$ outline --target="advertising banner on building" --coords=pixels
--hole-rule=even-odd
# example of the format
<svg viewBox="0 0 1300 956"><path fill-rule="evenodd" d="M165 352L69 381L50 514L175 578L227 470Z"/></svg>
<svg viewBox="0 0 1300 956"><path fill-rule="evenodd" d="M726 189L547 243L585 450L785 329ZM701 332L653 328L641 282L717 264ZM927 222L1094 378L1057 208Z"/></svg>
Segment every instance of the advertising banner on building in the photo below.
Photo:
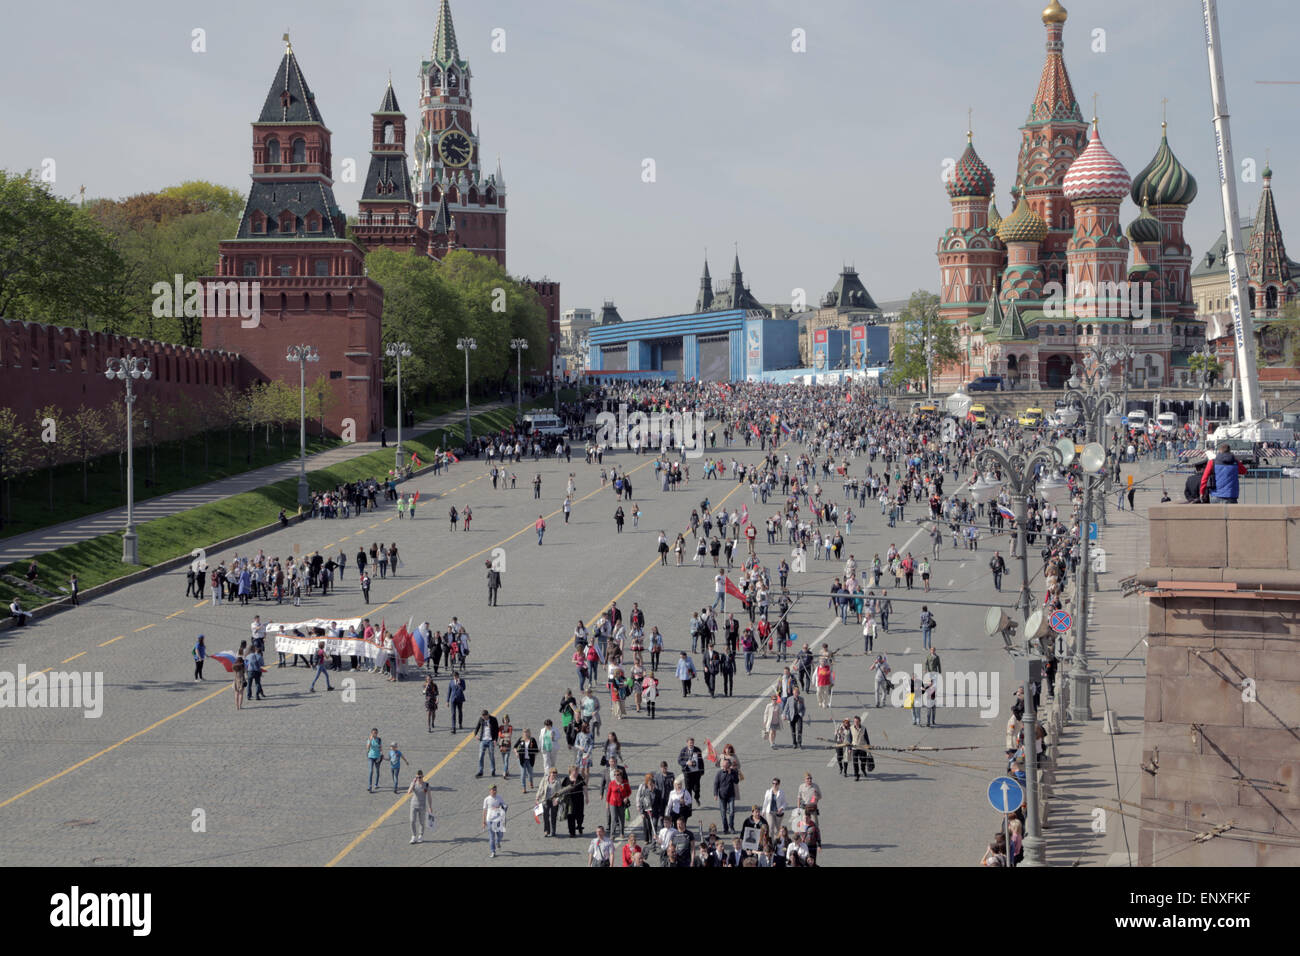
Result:
<svg viewBox="0 0 1300 956"><path fill-rule="evenodd" d="M828 365L828 329L818 329L813 331L813 353L812 357L814 369L820 372L825 370Z"/></svg>
<svg viewBox="0 0 1300 956"><path fill-rule="evenodd" d="M745 362L746 376L756 375L763 371L763 322L755 320L745 321L746 334L745 345Z"/></svg>

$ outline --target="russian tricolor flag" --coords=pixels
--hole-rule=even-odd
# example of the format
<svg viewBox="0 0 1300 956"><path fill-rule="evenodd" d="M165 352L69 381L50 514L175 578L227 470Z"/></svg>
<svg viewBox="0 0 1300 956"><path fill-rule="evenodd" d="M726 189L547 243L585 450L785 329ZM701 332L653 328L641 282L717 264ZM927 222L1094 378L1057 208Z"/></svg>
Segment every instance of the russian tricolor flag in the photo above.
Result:
<svg viewBox="0 0 1300 956"><path fill-rule="evenodd" d="M208 655L208 659L219 661L229 673L233 673L233 667L237 657L233 652L226 651L214 653Z"/></svg>
<svg viewBox="0 0 1300 956"><path fill-rule="evenodd" d="M999 514L1007 520L1011 521L1015 521L1015 516L1013 512L1005 506L999 505L998 508Z"/></svg>
<svg viewBox="0 0 1300 956"><path fill-rule="evenodd" d="M791 432L791 428L784 421L780 425L781 433L788 436Z"/></svg>

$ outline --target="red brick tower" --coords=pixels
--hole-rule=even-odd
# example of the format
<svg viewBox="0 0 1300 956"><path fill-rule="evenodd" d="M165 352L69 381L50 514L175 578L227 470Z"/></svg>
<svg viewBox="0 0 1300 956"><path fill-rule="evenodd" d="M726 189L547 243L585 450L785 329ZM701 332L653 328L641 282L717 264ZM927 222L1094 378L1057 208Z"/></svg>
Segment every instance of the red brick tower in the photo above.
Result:
<svg viewBox="0 0 1300 956"><path fill-rule="evenodd" d="M994 176L973 149L972 134L968 129L968 144L946 185L952 209L952 224L940 238L937 253L941 272L940 315L960 325L984 312L989 298L995 293L997 278L1005 262L1006 250L989 223L990 198L994 190Z"/></svg>
<svg viewBox="0 0 1300 956"><path fill-rule="evenodd" d="M1064 282L1066 275L1065 249L1073 234L1074 226L1071 206L1063 195L1061 184L1068 169L1085 147L1087 128L1074 95L1063 57L1063 29L1068 13L1057 0L1052 0L1041 16L1046 29L1046 58L1028 118L1022 128L1022 143L1018 159L1016 185L1024 189L1024 196L1029 206L1049 227L1039 253L1045 282Z"/></svg>
<svg viewBox="0 0 1300 956"><path fill-rule="evenodd" d="M346 221L332 194L330 137L286 34L285 51L259 117L253 124L252 184L236 239L221 242L216 276L203 279L206 307L203 322L203 347L238 352L247 363L242 377L299 383L299 368L285 359L289 345L314 345L322 359L314 371L330 377L340 400L326 416L327 431L342 434L349 418L354 424L356 438L361 441L380 428L382 380L380 334L383 293L379 285L364 275L364 251L345 237ZM261 312L253 317L214 314L211 305L218 289L228 298L236 286L249 295L254 288Z"/></svg>
<svg viewBox="0 0 1300 956"><path fill-rule="evenodd" d="M479 137L472 125L471 72L467 61L460 58L448 0L441 0L430 61L421 63L421 126L414 145L418 225L429 234L429 254L440 259L447 248L458 246L506 265L505 186L499 160L494 174L484 176ZM438 228L456 229L456 242L434 240Z"/></svg>
<svg viewBox="0 0 1300 956"><path fill-rule="evenodd" d="M387 88L378 110L372 114L372 143L369 169L359 204L358 219L353 231L355 238L368 250L380 247L426 252L428 244L428 235L416 225L414 198L407 166L405 122L406 118L399 108L390 78Z"/></svg>

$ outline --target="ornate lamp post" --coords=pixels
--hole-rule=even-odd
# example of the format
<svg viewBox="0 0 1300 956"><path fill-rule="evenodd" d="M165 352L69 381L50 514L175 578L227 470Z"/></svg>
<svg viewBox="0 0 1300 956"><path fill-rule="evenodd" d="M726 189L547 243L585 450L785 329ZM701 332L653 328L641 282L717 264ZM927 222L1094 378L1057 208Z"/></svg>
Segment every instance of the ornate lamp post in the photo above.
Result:
<svg viewBox="0 0 1300 956"><path fill-rule="evenodd" d="M522 352L528 349L528 341L524 338L514 338L510 340L510 348L516 352L517 360L517 388L516 392L517 400L517 419L522 419L522 395L521 374Z"/></svg>
<svg viewBox="0 0 1300 956"><path fill-rule="evenodd" d="M470 410L469 379L469 353L477 348L476 340L471 337L457 338L457 349L462 351L465 356L465 398L466 418L464 439L467 447L472 439L472 430Z"/></svg>
<svg viewBox="0 0 1300 956"><path fill-rule="evenodd" d="M298 505L305 506L309 500L309 489L306 474L305 462L306 458L305 449L305 367L308 362L319 362L319 356L315 348L309 345L300 344L289 346L286 353L286 362L299 364L300 370L300 472L298 484Z"/></svg>
<svg viewBox="0 0 1300 956"><path fill-rule="evenodd" d="M397 367L397 441L395 453L395 469L400 475L403 461L402 440L403 413L402 408L402 385L401 381L402 369L402 358L411 356L412 352L407 343L403 341L389 344L384 351L387 356L395 359Z"/></svg>
<svg viewBox="0 0 1300 956"><path fill-rule="evenodd" d="M153 376L146 358L131 357L107 359L105 377L110 380L117 379L123 382L125 386L127 437L127 508L126 527L123 540L123 564L139 565L138 552L138 541L133 522L133 503L134 499L132 406L135 400L132 383L141 379L148 380Z"/></svg>
<svg viewBox="0 0 1300 956"><path fill-rule="evenodd" d="M1032 600L1029 584L1027 549L1027 497L1039 480L1041 468L1049 468L1054 472L1064 465L1063 450L1055 445L1028 452L1008 451L988 447L976 456L976 467L995 467L998 477L991 479L984 473L974 487L979 491L1001 484L1009 485L1016 524L1021 568L1021 589L1019 601L1023 619L1028 621ZM1027 832L1024 843L1025 857L1024 865L1039 866L1046 864L1038 807L1038 794L1036 748L1036 729L1037 719L1033 692L1027 680L1025 690L1025 715L1023 719L1025 747L1025 770L1027 786L1026 814ZM1041 668L1041 658L1031 653L1028 658L1031 678L1035 671L1035 661Z"/></svg>

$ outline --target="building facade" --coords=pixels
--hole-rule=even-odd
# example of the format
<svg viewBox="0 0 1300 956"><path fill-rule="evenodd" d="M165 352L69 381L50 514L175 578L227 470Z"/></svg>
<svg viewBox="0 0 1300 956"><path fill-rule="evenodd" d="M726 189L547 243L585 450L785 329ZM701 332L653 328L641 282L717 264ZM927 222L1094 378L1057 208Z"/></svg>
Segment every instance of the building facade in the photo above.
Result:
<svg viewBox="0 0 1300 956"><path fill-rule="evenodd" d="M1138 353L1131 370L1137 385L1171 384L1174 369L1202 339L1189 287L1191 255L1181 231L1188 204L1196 197L1196 182L1173 154L1164 135L1153 160L1133 179L1101 140L1097 120L1084 122L1063 58L1063 32L1068 12L1054 0L1041 13L1046 33L1046 58L1022 134L1010 214L1003 219L994 202L994 175L974 149L972 133L945 183L953 216L937 247L941 283L940 316L955 327L963 361L935 370L936 387L952 388L971 375L1000 375L1020 387L1060 387L1090 346L1132 345ZM1125 230L1120 209L1127 194L1141 210Z"/></svg>

